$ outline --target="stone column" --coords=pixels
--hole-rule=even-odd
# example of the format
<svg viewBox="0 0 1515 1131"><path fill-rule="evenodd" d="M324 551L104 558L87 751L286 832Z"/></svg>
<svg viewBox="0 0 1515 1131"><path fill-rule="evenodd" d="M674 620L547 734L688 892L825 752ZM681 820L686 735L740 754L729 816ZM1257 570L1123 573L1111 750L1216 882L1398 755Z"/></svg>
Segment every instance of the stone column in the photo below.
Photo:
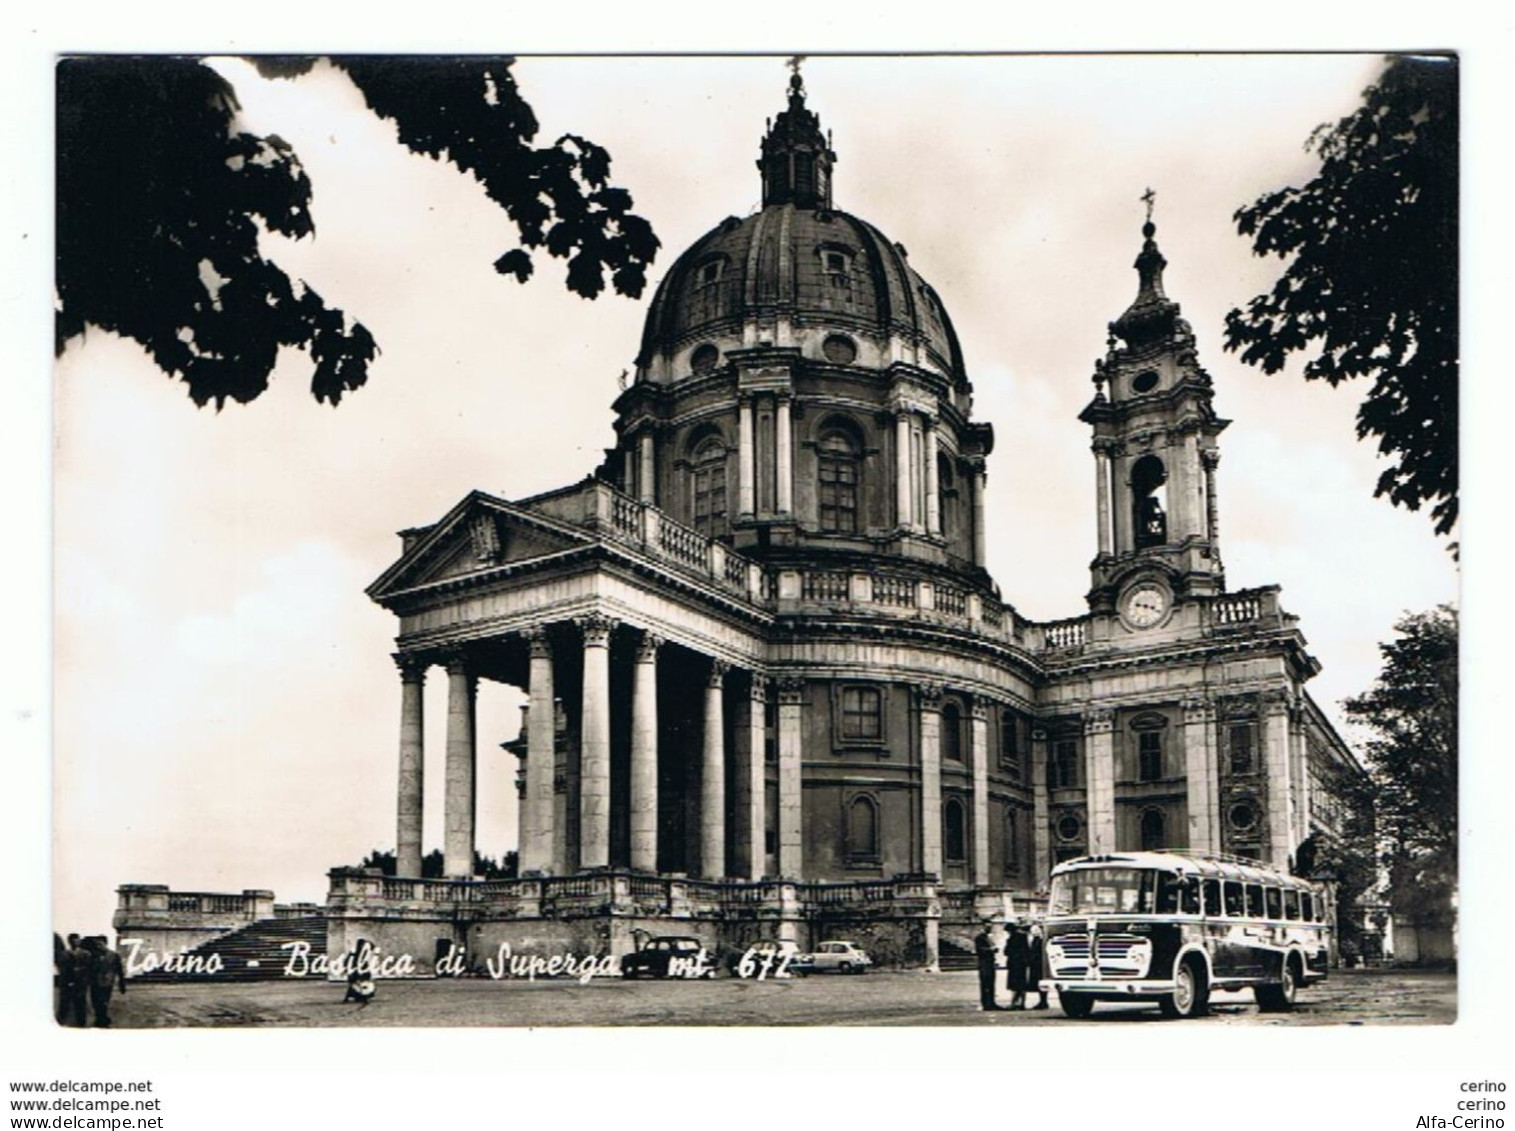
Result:
<svg viewBox="0 0 1515 1131"><path fill-rule="evenodd" d="M617 622L597 613L576 620L583 634L583 673L580 734L580 869L609 866L610 805L610 726L609 661L610 635Z"/></svg>
<svg viewBox="0 0 1515 1131"><path fill-rule="evenodd" d="M1294 846L1289 809L1290 786L1289 731L1290 694L1287 688L1277 688L1263 693L1263 736L1267 782L1267 831L1268 859L1275 867L1286 868Z"/></svg>
<svg viewBox="0 0 1515 1131"><path fill-rule="evenodd" d="M802 714L805 686L801 679L786 679L779 682L777 751L778 757L778 869L781 877L792 879L803 879L803 829Z"/></svg>
<svg viewBox="0 0 1515 1131"><path fill-rule="evenodd" d="M643 429L639 437L639 502L653 506L656 502L656 480L654 436L651 427Z"/></svg>
<svg viewBox="0 0 1515 1131"><path fill-rule="evenodd" d="M902 529L910 527L914 521L912 508L914 493L912 480L910 422L909 413L902 409L896 412L895 463L897 525Z"/></svg>
<svg viewBox="0 0 1515 1131"><path fill-rule="evenodd" d="M1135 533L1133 527L1133 506L1124 466L1126 461L1117 447L1112 446L1110 453L1112 496L1112 535L1115 553L1130 552L1135 546Z"/></svg>
<svg viewBox="0 0 1515 1131"><path fill-rule="evenodd" d="M972 706L970 747L971 755L973 822L972 882L978 886L987 886L990 881L988 763L988 703L978 699Z"/></svg>
<svg viewBox="0 0 1515 1131"><path fill-rule="evenodd" d="M446 662L449 682L444 801L444 875L450 878L466 878L472 876L475 841L475 807L476 801L475 678L462 654L454 654Z"/></svg>
<svg viewBox="0 0 1515 1131"><path fill-rule="evenodd" d="M739 873L747 879L759 880L766 870L766 782L765 769L766 725L766 680L754 672L744 713L736 733L738 776L734 786L734 803L737 814L737 865Z"/></svg>
<svg viewBox="0 0 1515 1131"><path fill-rule="evenodd" d="M927 532L932 535L941 535L941 520L937 461L938 439L934 419L926 418L924 422L923 439L923 467L925 483L925 515Z"/></svg>
<svg viewBox="0 0 1515 1131"><path fill-rule="evenodd" d="M657 871L658 837L658 724L657 701L657 653L663 642L661 637L645 632L637 647L632 686L630 772L630 865L634 870Z"/></svg>
<svg viewBox="0 0 1515 1131"><path fill-rule="evenodd" d="M1207 522L1207 538L1213 545L1218 539L1218 512L1215 483L1215 472L1220 460L1220 452L1216 449L1209 449L1201 452L1200 456L1204 471L1204 492Z"/></svg>
<svg viewBox="0 0 1515 1131"><path fill-rule="evenodd" d="M1039 726L1031 729L1031 767L1033 794L1033 843L1035 863L1034 886L1038 891L1049 887L1051 864L1051 838L1048 784L1048 732Z"/></svg>
<svg viewBox="0 0 1515 1131"><path fill-rule="evenodd" d="M986 470L980 462L972 470L973 540L973 560L975 565L981 568L985 567L986 559L985 494L986 484Z"/></svg>
<svg viewBox="0 0 1515 1131"><path fill-rule="evenodd" d="M393 656L401 674L402 692L399 750L396 855L396 876L401 877L420 877L423 852L424 748L423 725L424 684L427 663L414 655L398 653Z"/></svg>
<svg viewBox="0 0 1515 1131"><path fill-rule="evenodd" d="M554 782L556 767L556 706L552 652L545 628L540 626L527 632L529 652L527 731L527 752L525 772L525 803L522 808L520 863L520 874L552 872L554 839Z"/></svg>
<svg viewBox="0 0 1515 1131"><path fill-rule="evenodd" d="M739 514L745 518L755 515L755 431L752 399L750 395L741 395L739 402L739 434L738 438L739 454Z"/></svg>
<svg viewBox="0 0 1515 1131"><path fill-rule="evenodd" d="M1180 480L1183 501L1177 538L1170 536L1170 541L1179 541L1190 536L1203 537L1208 524L1203 502L1204 493L1202 471L1198 454L1197 437L1191 426L1182 435L1181 457L1178 461L1182 468Z"/></svg>
<svg viewBox="0 0 1515 1131"><path fill-rule="evenodd" d="M919 736L921 779L921 871L941 879L943 866L942 851L942 830L943 822L940 765L941 750L940 729L940 712L942 684L927 683L916 686L919 715Z"/></svg>
<svg viewBox="0 0 1515 1131"><path fill-rule="evenodd" d="M1086 747L1086 793L1088 836L1088 850L1092 854L1116 851L1114 792L1115 769L1114 764L1113 713L1109 708L1093 708L1086 717L1084 730Z"/></svg>
<svg viewBox="0 0 1515 1131"><path fill-rule="evenodd" d="M723 696L723 681L728 665L715 659L706 687L702 752L700 829L701 875L708 879L720 879L726 875L725 827L726 813Z"/></svg>
<svg viewBox="0 0 1515 1131"><path fill-rule="evenodd" d="M1220 851L1218 816L1218 790L1214 762L1214 711L1210 701L1194 695L1183 700L1183 748L1187 793L1188 827L1188 849L1201 853Z"/></svg>
<svg viewBox="0 0 1515 1131"><path fill-rule="evenodd" d="M1296 847L1310 836L1310 814L1313 784L1309 770L1309 752L1303 708L1298 707L1290 712L1290 726L1292 761L1291 765L1292 797L1294 801L1294 843Z"/></svg>
<svg viewBox="0 0 1515 1131"><path fill-rule="evenodd" d="M1110 480L1111 468L1108 447L1102 443L1095 447L1097 502L1097 546L1099 555L1108 555L1112 553L1111 521L1111 485Z"/></svg>
<svg viewBox="0 0 1515 1131"><path fill-rule="evenodd" d="M793 505L792 398L782 395L777 401L776 412L776 511L781 516L791 516Z"/></svg>

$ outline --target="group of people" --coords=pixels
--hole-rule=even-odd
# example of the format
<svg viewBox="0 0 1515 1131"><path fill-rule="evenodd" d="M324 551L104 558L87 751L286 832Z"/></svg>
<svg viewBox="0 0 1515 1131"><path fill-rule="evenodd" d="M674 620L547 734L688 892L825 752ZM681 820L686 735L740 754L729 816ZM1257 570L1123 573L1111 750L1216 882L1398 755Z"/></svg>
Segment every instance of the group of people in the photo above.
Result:
<svg viewBox="0 0 1515 1131"><path fill-rule="evenodd" d="M1034 991L1039 999L1033 1010L1048 1009L1047 994L1040 986L1043 951L1043 936L1040 924L1024 920L1011 920L1006 923L1007 936L1003 950L1006 974L1006 987L1011 995L1011 1003L1007 1006L999 1005L996 998L996 980L999 950L994 941L990 923L986 922L975 939L975 949L978 967L981 1010L993 1011L1026 1009L1026 996Z"/></svg>
<svg viewBox="0 0 1515 1131"><path fill-rule="evenodd" d="M110 948L104 935L82 938L77 934L70 934L66 943L55 934L54 966L57 997L57 1020L60 1025L72 1027L88 1027L92 1015L94 1027L110 1027L110 1001L115 989L126 992L124 966L118 953Z"/></svg>

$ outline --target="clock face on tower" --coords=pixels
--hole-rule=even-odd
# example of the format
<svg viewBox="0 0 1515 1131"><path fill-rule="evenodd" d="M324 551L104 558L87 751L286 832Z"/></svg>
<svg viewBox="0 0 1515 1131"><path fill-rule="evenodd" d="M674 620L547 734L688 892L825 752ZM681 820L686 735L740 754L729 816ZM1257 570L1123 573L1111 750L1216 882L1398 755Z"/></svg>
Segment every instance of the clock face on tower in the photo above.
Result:
<svg viewBox="0 0 1515 1131"><path fill-rule="evenodd" d="M1162 621L1168 612L1170 599L1168 592L1164 587L1152 582L1144 582L1133 586L1126 594L1122 602L1123 617L1132 628L1143 629L1151 627Z"/></svg>

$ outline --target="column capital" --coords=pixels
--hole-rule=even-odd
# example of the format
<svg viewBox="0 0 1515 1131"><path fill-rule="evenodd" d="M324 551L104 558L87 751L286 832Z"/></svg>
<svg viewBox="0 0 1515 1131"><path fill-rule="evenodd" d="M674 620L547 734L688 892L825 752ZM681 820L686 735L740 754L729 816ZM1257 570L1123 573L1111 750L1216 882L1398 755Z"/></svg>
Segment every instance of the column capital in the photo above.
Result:
<svg viewBox="0 0 1515 1131"><path fill-rule="evenodd" d="M426 671L431 665L431 659L420 653L400 651L392 654L392 658L397 666L403 683L424 683Z"/></svg>
<svg viewBox="0 0 1515 1131"><path fill-rule="evenodd" d="M463 675L471 675L467 651L463 646L453 645L441 649L440 658L450 676Z"/></svg>
<svg viewBox="0 0 1515 1131"><path fill-rule="evenodd" d="M636 663L651 663L656 661L658 651L666 641L663 637L645 630L636 644Z"/></svg>
<svg viewBox="0 0 1515 1131"><path fill-rule="evenodd" d="M935 712L940 710L942 697L944 692L944 686L941 682L933 681L925 681L914 685L918 705L921 710Z"/></svg>
<svg viewBox="0 0 1515 1131"><path fill-rule="evenodd" d="M772 681L767 677L754 671L751 676L749 695L750 700L754 703L766 703L769 695L769 686Z"/></svg>
<svg viewBox="0 0 1515 1131"><path fill-rule="evenodd" d="M1087 711L1084 716L1084 733L1088 735L1110 733L1113 729L1114 711L1106 707L1095 707Z"/></svg>
<svg viewBox="0 0 1515 1131"><path fill-rule="evenodd" d="M593 613L575 618L575 622L583 634L584 647L608 647L610 634L619 623L617 619L598 613Z"/></svg>
<svg viewBox="0 0 1515 1131"><path fill-rule="evenodd" d="M1050 736L1049 732L1045 727L1037 726L1033 726L1030 731L1030 740L1034 743L1043 743L1047 742Z"/></svg>
<svg viewBox="0 0 1515 1131"><path fill-rule="evenodd" d="M538 625L524 630L523 635L528 642L530 659L550 659L552 655L551 642L545 625Z"/></svg>
<svg viewBox="0 0 1515 1131"><path fill-rule="evenodd" d="M973 720L980 721L987 721L991 708L991 703L981 696L976 696L970 706L970 715Z"/></svg>
<svg viewBox="0 0 1515 1131"><path fill-rule="evenodd" d="M794 677L785 677L777 680L778 701L780 705L788 705L793 706L802 704L805 687L805 680Z"/></svg>
<svg viewBox="0 0 1515 1131"><path fill-rule="evenodd" d="M1295 697L1291 689L1283 687L1266 688L1259 696L1263 712L1271 714L1285 714L1293 708Z"/></svg>
<svg viewBox="0 0 1515 1131"><path fill-rule="evenodd" d="M719 659L712 659L710 671L707 680L707 687L711 689L720 689L723 685L724 677L730 668L730 664Z"/></svg>
<svg viewBox="0 0 1515 1131"><path fill-rule="evenodd" d="M1097 455L1108 458L1114 456L1119 445L1119 441L1111 437L1096 437L1091 443L1091 450Z"/></svg>
<svg viewBox="0 0 1515 1131"><path fill-rule="evenodd" d="M1189 724L1206 722L1214 718L1215 708L1213 701L1207 696L1192 694L1184 697L1181 702L1184 723Z"/></svg>
<svg viewBox="0 0 1515 1131"><path fill-rule="evenodd" d="M1206 470L1213 471L1219 464L1221 457L1219 449L1215 448L1203 449L1199 453L1201 463Z"/></svg>

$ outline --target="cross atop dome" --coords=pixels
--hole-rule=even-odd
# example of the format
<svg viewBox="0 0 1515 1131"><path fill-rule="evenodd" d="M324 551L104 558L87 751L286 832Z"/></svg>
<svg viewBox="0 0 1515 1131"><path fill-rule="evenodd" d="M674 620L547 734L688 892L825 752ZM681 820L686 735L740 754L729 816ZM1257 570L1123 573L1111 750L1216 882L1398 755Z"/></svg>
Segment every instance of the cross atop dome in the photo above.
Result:
<svg viewBox="0 0 1515 1131"><path fill-rule="evenodd" d="M831 208L831 170L837 158L820 126L817 115L806 107L806 94L800 68L805 56L795 55L785 63L791 71L788 87L788 106L772 122L762 142L758 165L763 177L762 202L764 206L791 203L800 208L827 209Z"/></svg>

